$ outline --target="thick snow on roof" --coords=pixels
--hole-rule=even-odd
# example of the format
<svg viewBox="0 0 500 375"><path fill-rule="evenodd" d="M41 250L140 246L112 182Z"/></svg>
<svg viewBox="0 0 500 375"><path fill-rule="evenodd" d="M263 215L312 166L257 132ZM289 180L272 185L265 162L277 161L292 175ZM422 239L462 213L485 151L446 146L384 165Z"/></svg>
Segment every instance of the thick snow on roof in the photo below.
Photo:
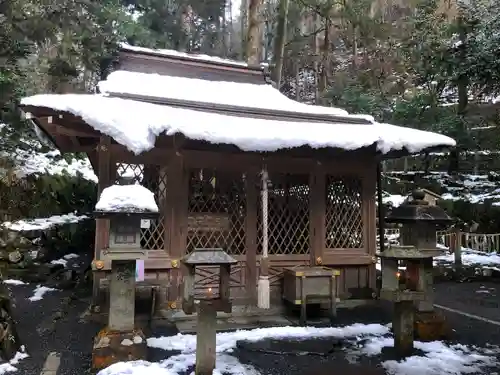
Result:
<svg viewBox="0 0 500 375"><path fill-rule="evenodd" d="M159 210L154 198L154 194L149 190L141 185L113 185L104 189L101 194L99 200L96 205L95 210L105 212L158 212Z"/></svg>
<svg viewBox="0 0 500 375"><path fill-rule="evenodd" d="M376 144L379 151L386 153L392 150L400 150L404 148L413 153L435 146L452 146L456 144L454 140L444 135L408 128L376 123L363 125L316 122L298 122L239 117L153 104L125 99L107 97L103 95L67 94L34 95L21 100L22 105L51 108L56 111L64 111L80 117L88 124L98 131L110 136L136 154L152 149L157 135L165 132L168 136L180 132L190 139L206 141L215 144L233 144L245 151L275 151L281 149L308 146L315 148L323 148L327 147L353 150Z"/></svg>
<svg viewBox="0 0 500 375"><path fill-rule="evenodd" d="M198 61L213 63L224 64L229 66L244 67L248 67L247 63L242 61L238 61L220 58L218 57L201 54L190 54L168 49L153 49L129 45L123 42L120 46L123 50L134 52L151 54L160 56L171 57L178 57ZM267 65L266 63L261 65Z"/></svg>
<svg viewBox="0 0 500 375"><path fill-rule="evenodd" d="M105 81L99 82L99 88L102 93L109 93L132 94L160 98L164 98L235 106L243 108L250 108L279 111L285 111L306 114L315 114L341 116L366 119L373 122L373 117L364 115L349 115L347 111L338 108L309 105L292 100L269 84L257 84L221 81L213 81L180 77L176 77L154 74L139 73L127 71L115 71L109 75Z"/></svg>

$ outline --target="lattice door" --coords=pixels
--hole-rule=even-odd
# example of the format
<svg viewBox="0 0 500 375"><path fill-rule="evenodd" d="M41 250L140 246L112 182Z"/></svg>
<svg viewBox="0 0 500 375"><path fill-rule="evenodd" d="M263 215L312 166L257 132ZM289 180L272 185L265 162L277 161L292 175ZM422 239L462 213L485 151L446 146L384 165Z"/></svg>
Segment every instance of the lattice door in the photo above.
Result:
<svg viewBox="0 0 500 375"><path fill-rule="evenodd" d="M333 176L329 175L326 179L326 192L325 243L326 249L358 249L364 247L363 223L363 211L362 184L359 178L348 176Z"/></svg>
<svg viewBox="0 0 500 375"><path fill-rule="evenodd" d="M159 218L154 220L149 220L149 227L141 228L141 248L151 250L156 250L165 249L164 236L164 213L162 212L164 205L163 203L166 198L167 184L165 171L161 171L158 166L117 163L117 177L115 183L138 183L154 192L156 200L160 210Z"/></svg>
<svg viewBox="0 0 500 375"><path fill-rule="evenodd" d="M269 239L268 250L269 255L301 255L309 254L310 249L309 236L309 176L305 174L301 175L281 174L276 173L269 176L268 199L268 237ZM259 196L259 204L258 253L262 254L262 214L261 201Z"/></svg>
<svg viewBox="0 0 500 375"><path fill-rule="evenodd" d="M244 274L246 249L245 244L245 222L246 210L245 186L244 175L219 171L212 169L192 169L189 175L189 199L187 249L188 254L196 248L222 248L241 262L232 267L231 280L232 294L243 292L245 276ZM196 277L195 284L198 293L211 288L213 293L218 292L219 276L219 271L217 267L199 267Z"/></svg>
<svg viewBox="0 0 500 375"><path fill-rule="evenodd" d="M309 176L305 174L270 173L268 191L268 253L270 257L270 279L271 285L279 285L282 276L283 268L305 263L309 263L310 244L309 239L309 205L310 199ZM261 200L259 196L258 221L258 254L262 254L262 215ZM304 259L291 261L297 255L305 256Z"/></svg>

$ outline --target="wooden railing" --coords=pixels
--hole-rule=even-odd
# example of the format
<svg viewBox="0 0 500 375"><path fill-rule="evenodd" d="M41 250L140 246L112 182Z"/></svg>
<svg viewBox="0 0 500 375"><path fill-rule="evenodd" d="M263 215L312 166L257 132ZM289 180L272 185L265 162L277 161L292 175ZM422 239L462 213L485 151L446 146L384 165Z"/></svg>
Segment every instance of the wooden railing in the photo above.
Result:
<svg viewBox="0 0 500 375"><path fill-rule="evenodd" d="M445 231L439 231L436 235L437 243L445 246L451 249L455 242L455 235L458 234L461 246L464 248L491 253L496 252L500 252L500 233L492 234L485 234L461 232ZM399 234L399 229L395 228L387 228L385 232L386 237Z"/></svg>

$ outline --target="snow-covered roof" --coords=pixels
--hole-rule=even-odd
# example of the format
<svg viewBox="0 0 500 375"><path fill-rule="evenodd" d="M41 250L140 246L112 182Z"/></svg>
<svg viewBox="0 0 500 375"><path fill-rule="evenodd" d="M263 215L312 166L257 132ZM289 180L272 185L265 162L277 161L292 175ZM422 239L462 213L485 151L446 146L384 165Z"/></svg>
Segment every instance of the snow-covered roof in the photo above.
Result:
<svg viewBox="0 0 500 375"><path fill-rule="evenodd" d="M113 185L103 189L95 208L96 211L105 212L125 212L129 213L134 212L148 212L155 213L159 212L153 193L142 185L134 184L136 185Z"/></svg>
<svg viewBox="0 0 500 375"><path fill-rule="evenodd" d="M220 57L211 56L203 54L199 54L185 53L174 50L166 49L153 49L136 46L132 46L125 43L122 43L120 46L121 50L138 53L167 57L173 58L177 58L208 63L222 64L222 65L238 67L248 68L249 66L246 62L220 58ZM269 64L262 63L261 66L266 66Z"/></svg>
<svg viewBox="0 0 500 375"><path fill-rule="evenodd" d="M270 84L258 84L198 79L118 70L110 74L105 81L99 82L99 89L101 93L112 95L120 94L144 96L151 98L171 99L209 104L231 106L237 107L243 110L260 110L290 112L305 115L325 115L346 117L348 119L359 119L374 121L373 116L361 115L349 115L347 111L339 108L310 105L298 102L289 98L276 89Z"/></svg>
<svg viewBox="0 0 500 375"><path fill-rule="evenodd" d="M97 131L110 136L136 154L152 149L157 136L163 133L170 135L180 133L193 140L205 141L214 144L232 144L244 151L264 152L306 146L313 148L336 148L352 150L374 145L383 153L404 149L412 153L435 147L451 147L456 145L454 139L438 134L385 124L376 123L371 115L351 115L346 111L338 108L309 105L291 100L269 84L231 82L219 80L201 79L118 70L110 74L106 80L99 83L100 94L91 94L38 95L25 98L20 102L25 106L50 108L56 112L66 112L81 118ZM165 54L169 56L218 61L222 59L207 56L189 55L175 51L153 50L123 45L122 49L138 52Z"/></svg>
<svg viewBox="0 0 500 375"><path fill-rule="evenodd" d="M134 153L139 154L154 147L156 137L163 133L170 135L180 133L191 139L205 141L215 144L232 144L245 151L275 151L281 149L309 146L313 148L339 148L347 150L354 150L376 144L378 150L384 153L405 148L412 153L435 146L455 146L455 141L444 135L381 123L363 124L344 124L320 122L287 121L234 116L154 104L127 99L115 98L100 94L89 95L81 94L46 94L24 98L21 103L26 106L43 107L72 114L80 117L93 128L111 137Z"/></svg>

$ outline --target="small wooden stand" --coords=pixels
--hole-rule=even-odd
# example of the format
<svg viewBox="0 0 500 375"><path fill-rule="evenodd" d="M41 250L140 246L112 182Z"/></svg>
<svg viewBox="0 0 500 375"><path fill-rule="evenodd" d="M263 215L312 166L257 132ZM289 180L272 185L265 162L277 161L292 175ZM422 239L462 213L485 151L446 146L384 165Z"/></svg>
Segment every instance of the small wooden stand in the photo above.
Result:
<svg viewBox="0 0 500 375"><path fill-rule="evenodd" d="M320 303L329 303L329 314L332 325L335 320L337 315L337 308L336 277L340 275L340 271L324 267L313 267L304 266L300 267L286 268L284 271L284 282L283 299L295 305L301 305L300 322L301 325L305 325L307 321L307 304Z"/></svg>

